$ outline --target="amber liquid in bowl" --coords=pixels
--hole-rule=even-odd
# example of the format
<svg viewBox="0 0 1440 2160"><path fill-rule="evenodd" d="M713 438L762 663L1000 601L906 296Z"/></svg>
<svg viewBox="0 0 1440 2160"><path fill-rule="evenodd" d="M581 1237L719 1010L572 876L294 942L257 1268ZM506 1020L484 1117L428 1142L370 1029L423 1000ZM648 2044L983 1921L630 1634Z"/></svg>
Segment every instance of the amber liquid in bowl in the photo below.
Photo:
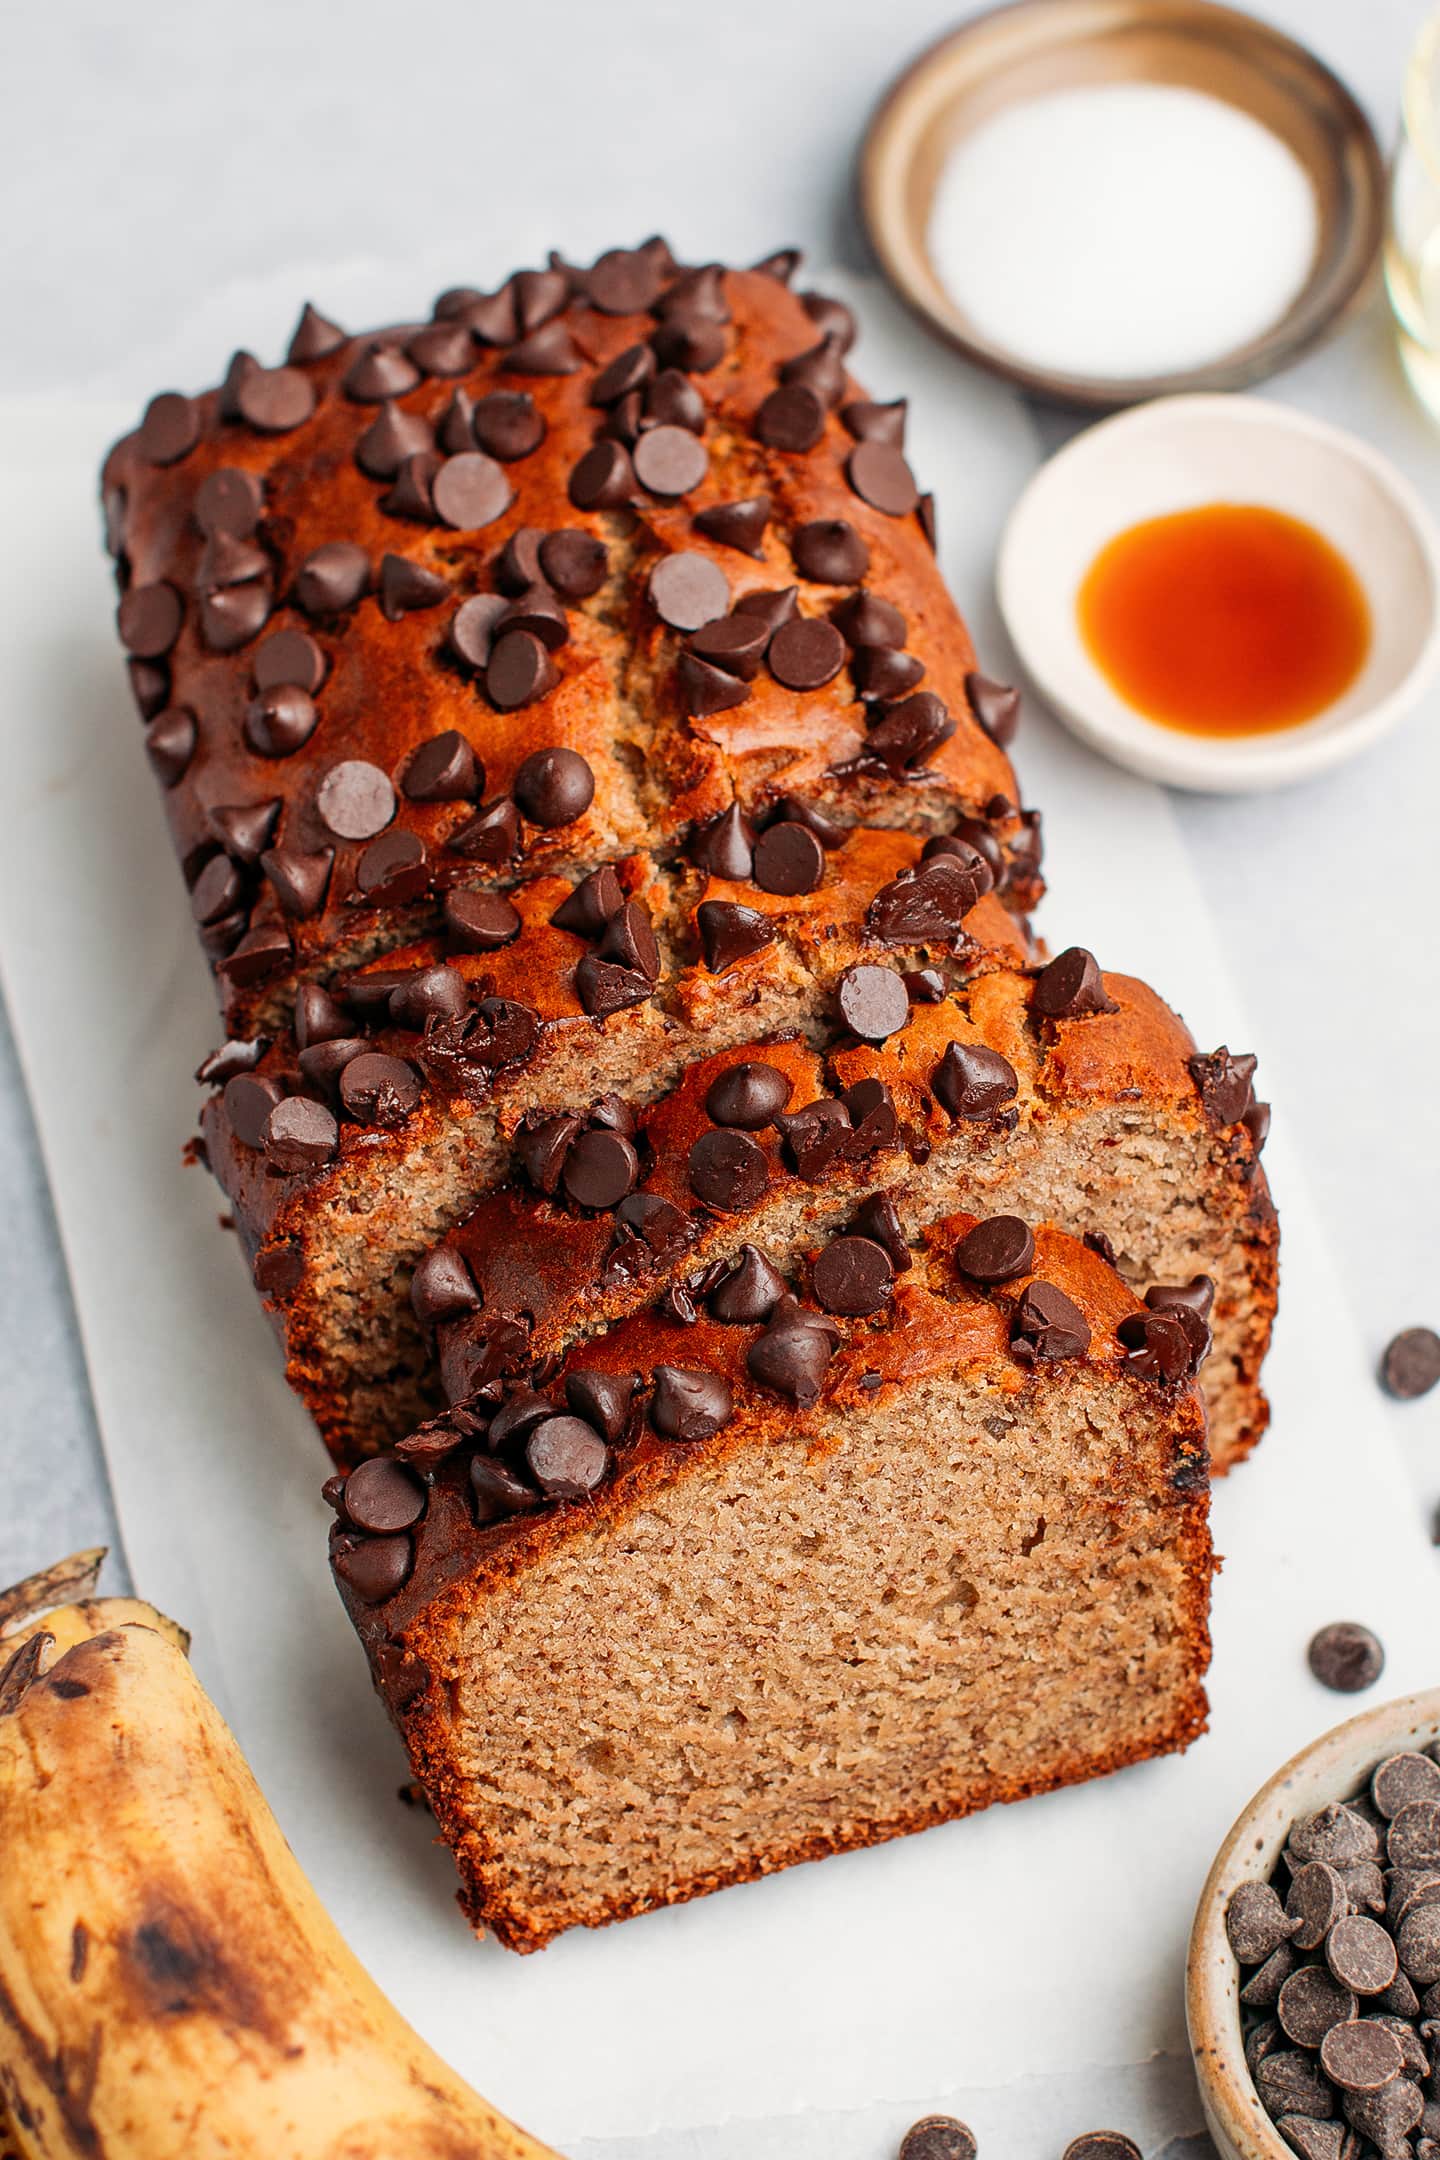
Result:
<svg viewBox="0 0 1440 2160"><path fill-rule="evenodd" d="M1090 656L1115 691L1144 717L1185 732L1233 737L1289 728L1317 716L1341 696L1359 674L1371 642L1371 614L1361 583L1344 557L1310 524L1260 504L1217 503L1140 522L1110 540L1089 566L1078 596L1079 627Z"/></svg>

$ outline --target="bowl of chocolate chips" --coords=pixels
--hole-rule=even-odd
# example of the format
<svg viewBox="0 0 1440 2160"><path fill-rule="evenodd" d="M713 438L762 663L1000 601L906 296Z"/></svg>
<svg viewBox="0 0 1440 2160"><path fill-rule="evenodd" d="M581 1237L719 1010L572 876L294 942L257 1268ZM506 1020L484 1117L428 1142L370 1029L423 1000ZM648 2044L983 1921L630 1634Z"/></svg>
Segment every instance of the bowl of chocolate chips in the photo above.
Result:
<svg viewBox="0 0 1440 2160"><path fill-rule="evenodd" d="M1187 2017L1204 2112L1221 2160L1440 2160L1440 1689L1380 1705L1327 1733L1280 1769L1242 1813L1219 1852L1201 1897L1191 1938L1187 1977Z"/></svg>

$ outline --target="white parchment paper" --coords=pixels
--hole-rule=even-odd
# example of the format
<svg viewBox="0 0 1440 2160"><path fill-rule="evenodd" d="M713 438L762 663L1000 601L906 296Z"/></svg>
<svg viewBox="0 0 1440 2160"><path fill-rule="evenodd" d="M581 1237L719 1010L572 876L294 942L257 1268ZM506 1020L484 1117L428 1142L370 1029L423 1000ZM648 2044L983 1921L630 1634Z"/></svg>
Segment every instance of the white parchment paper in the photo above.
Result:
<svg viewBox="0 0 1440 2160"><path fill-rule="evenodd" d="M393 1797L406 1769L326 1576L320 1447L287 1390L214 1185L180 1158L198 1103L189 1073L219 1031L110 629L114 595L96 541L94 471L104 445L134 414L73 404L0 410L4 799L0 844L0 960L55 1195L126 1544L137 1588L194 1628L198 1669L226 1711L298 1854L349 1940L402 2010L467 2077L544 2138L613 2160L657 2130L666 2149L716 2160L764 2151L860 2155L948 2092L987 2093L1042 2070L1078 2097L1078 2073L1184 2054L1180 1977L1187 1922L1211 1851L1239 1806L1281 1757L1349 1708L1309 1680L1302 1652L1313 1628L1338 1616L1366 1620L1388 1644L1387 1692L1435 1680L1436 1570L1290 1147L1282 1101L1268 1159L1284 1220L1284 1310L1270 1374L1276 1425L1257 1457L1218 1490L1212 1731L1184 1757L733 1891L518 1959L471 1940L451 1902L452 1870L427 1821ZM1032 709L1018 751L1028 797L1047 810L1048 936L1091 944L1106 965L1154 977L1208 1046L1266 1049L1265 1012L1239 1012L1206 907L1163 794L1098 762ZM989 600L989 559L1003 514L1039 454L1021 406L926 344L878 291L866 291L861 368L878 395L910 394L914 462L941 502L942 556L988 660L1007 666ZM411 285L362 265L343 313L411 305ZM1003 2146L1017 2160L1048 2150L1053 2112L1036 2103ZM1195 2124L1151 2084L1146 2102L1156 2147Z"/></svg>

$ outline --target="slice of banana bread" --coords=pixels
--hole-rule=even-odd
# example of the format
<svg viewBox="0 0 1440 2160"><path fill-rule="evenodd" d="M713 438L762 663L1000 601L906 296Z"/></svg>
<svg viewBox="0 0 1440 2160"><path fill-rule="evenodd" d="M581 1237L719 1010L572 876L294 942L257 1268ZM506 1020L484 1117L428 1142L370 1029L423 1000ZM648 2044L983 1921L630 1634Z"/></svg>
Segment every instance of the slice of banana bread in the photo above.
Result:
<svg viewBox="0 0 1440 2160"><path fill-rule="evenodd" d="M744 1321L637 1314L540 1374L498 1382L326 1489L337 1510L331 1556L340 1589L462 1877L461 1901L474 1924L527 1951L572 1925L595 1925L1183 1747L1204 1728L1211 1556L1203 1408L1191 1374L1203 1331L1179 1314L1147 1311L1102 1258L1053 1228L960 1215L902 1248L863 1234L833 1238Z"/></svg>

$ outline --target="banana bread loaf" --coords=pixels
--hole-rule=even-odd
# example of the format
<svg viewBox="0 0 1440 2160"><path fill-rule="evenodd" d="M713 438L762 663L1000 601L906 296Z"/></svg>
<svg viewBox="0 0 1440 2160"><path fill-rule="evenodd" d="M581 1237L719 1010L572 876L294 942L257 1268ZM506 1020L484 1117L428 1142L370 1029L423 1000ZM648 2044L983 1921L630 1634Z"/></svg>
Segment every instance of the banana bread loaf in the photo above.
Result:
<svg viewBox="0 0 1440 2160"><path fill-rule="evenodd" d="M779 1267L750 1268L745 1300L683 1320L652 1307L585 1342L541 1379L496 1378L386 1455L331 1480L333 1569L384 1697L459 1867L465 1912L511 1947L529 1951L574 1924L592 1926L1183 1747L1203 1729L1210 1557L1204 1415L1192 1376L1206 1333L1193 1305L1147 1310L1102 1257L1052 1228L962 1214L907 1242L879 1192L858 1202L856 1225Z"/></svg>

